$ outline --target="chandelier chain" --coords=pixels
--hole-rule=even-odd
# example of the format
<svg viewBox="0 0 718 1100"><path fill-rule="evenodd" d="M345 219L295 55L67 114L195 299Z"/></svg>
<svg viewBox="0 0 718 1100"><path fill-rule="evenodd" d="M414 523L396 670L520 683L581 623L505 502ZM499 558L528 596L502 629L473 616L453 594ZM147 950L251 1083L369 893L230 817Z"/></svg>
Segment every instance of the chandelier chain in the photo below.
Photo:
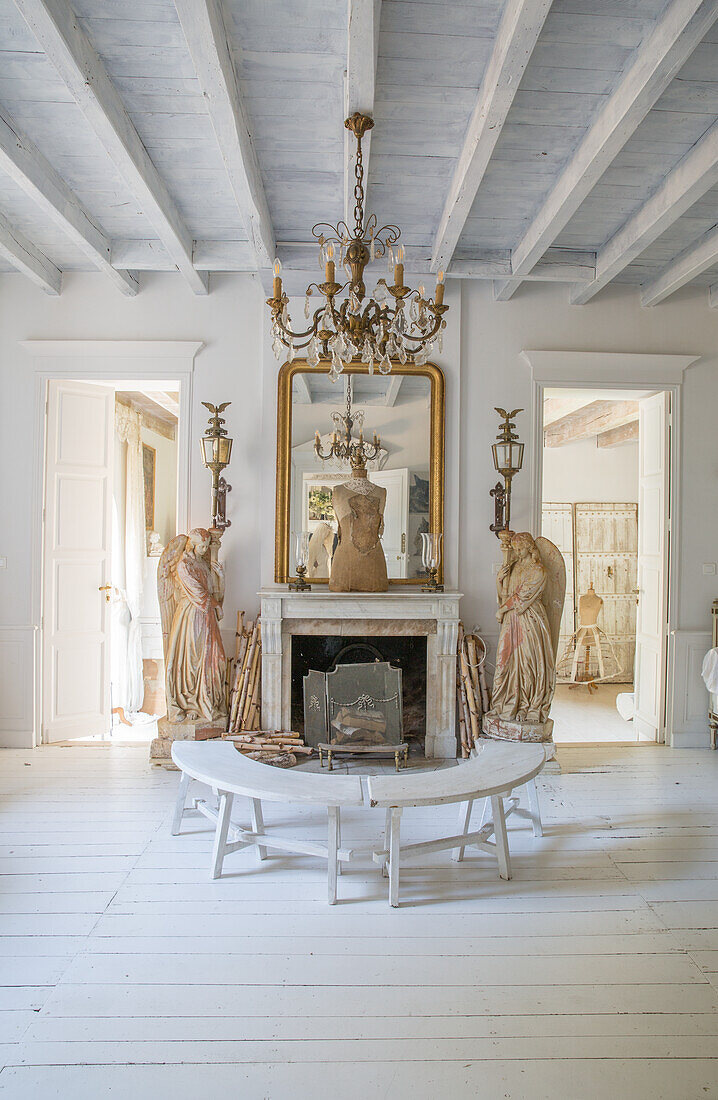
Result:
<svg viewBox="0 0 718 1100"><path fill-rule="evenodd" d="M354 189L355 207L354 211L355 223L355 237L359 238L363 236L363 220L364 216L363 209L364 198L363 177L363 162L361 144L360 138L357 144L357 151L355 161L355 177L356 181Z"/></svg>

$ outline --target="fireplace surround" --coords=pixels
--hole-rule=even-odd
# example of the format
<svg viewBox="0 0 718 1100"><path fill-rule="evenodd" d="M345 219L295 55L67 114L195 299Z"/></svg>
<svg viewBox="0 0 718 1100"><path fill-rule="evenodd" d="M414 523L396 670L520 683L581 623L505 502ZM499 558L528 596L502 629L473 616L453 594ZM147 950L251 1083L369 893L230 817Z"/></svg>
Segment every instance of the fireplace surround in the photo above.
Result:
<svg viewBox="0 0 718 1100"><path fill-rule="evenodd" d="M456 651L461 593L456 592L426 593L421 592L342 594L315 589L310 592L291 592L279 584L260 591L262 627L262 726L266 729L289 729L292 725L292 637L338 637L372 642L377 639L426 638L426 687L425 756L432 758L452 758L456 756Z"/></svg>

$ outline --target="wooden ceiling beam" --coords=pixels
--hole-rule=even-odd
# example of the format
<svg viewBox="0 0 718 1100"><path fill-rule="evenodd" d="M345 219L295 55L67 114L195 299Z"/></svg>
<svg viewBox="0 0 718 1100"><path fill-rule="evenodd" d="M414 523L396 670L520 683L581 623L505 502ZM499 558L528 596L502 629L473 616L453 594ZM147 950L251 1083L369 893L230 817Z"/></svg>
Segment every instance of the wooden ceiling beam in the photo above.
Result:
<svg viewBox="0 0 718 1100"><path fill-rule="evenodd" d="M595 252L549 249L544 257L526 277L529 281L556 281L570 283L593 280L595 272ZM249 241L197 240L194 247L194 265L200 271L249 272L254 270ZM158 240L115 240L112 244L112 262L116 267L146 270L177 270L164 252ZM446 279L496 279L510 273L510 254L506 249L478 253L476 257L453 260ZM317 242L277 242L276 250L285 271L305 273L309 282L317 277ZM405 271L409 274L429 274L430 252L428 247L406 246ZM371 276L371 266L367 273Z"/></svg>
<svg viewBox="0 0 718 1100"><path fill-rule="evenodd" d="M612 448L630 442L638 441L639 437L639 420L635 419L624 424L610 429L602 433L597 436L597 447L600 449Z"/></svg>
<svg viewBox="0 0 718 1100"><path fill-rule="evenodd" d="M718 0L671 0L647 40L638 47L627 70L591 125L512 253L513 278L495 287L495 300L504 301L511 297L522 279L533 267L564 228L609 166L718 17Z"/></svg>
<svg viewBox="0 0 718 1100"><path fill-rule="evenodd" d="M179 404L178 397L164 391L150 390L139 390L145 397L177 419L179 418Z"/></svg>
<svg viewBox="0 0 718 1100"><path fill-rule="evenodd" d="M252 139L231 53L219 0L174 0L176 8L231 186L255 256L257 270L271 268L275 255L275 242L270 213L257 157Z"/></svg>
<svg viewBox="0 0 718 1100"><path fill-rule="evenodd" d="M0 214L0 255L10 263L15 269L23 274L50 295L56 296L60 294L61 286L61 271L18 230L12 227L5 217Z"/></svg>
<svg viewBox="0 0 718 1100"><path fill-rule="evenodd" d="M550 448L562 446L605 433L610 429L621 426L638 417L638 402L634 400L596 400L556 420L544 430L544 446Z"/></svg>
<svg viewBox="0 0 718 1100"><path fill-rule="evenodd" d="M572 289L571 304L585 304L648 247L709 190L718 183L718 123L716 123L689 151L666 177L653 194L599 251L596 258L596 276L590 283Z"/></svg>
<svg viewBox="0 0 718 1100"><path fill-rule="evenodd" d="M206 274L195 270L192 260L193 242L177 208L138 134L97 53L82 30L67 0L14 0L17 7L45 53L76 101L132 193L138 201L172 259L195 293L207 294L208 280Z"/></svg>
<svg viewBox="0 0 718 1100"><path fill-rule="evenodd" d="M648 307L658 304L702 273L718 263L718 225L682 252L660 271L656 277L642 287L641 305Z"/></svg>
<svg viewBox="0 0 718 1100"><path fill-rule="evenodd" d="M360 112L374 119L375 90L381 5L381 0L348 0L347 64L344 91L344 118ZM344 134L344 219L350 230L354 222L353 214L355 203L354 193L355 179L354 171L356 142L352 133L345 129ZM368 130L362 140L362 155L364 170L365 210L368 187L372 131Z"/></svg>
<svg viewBox="0 0 718 1100"><path fill-rule="evenodd" d="M28 194L43 211L92 262L98 268L109 276L114 284L127 296L135 295L138 290L137 278L128 270L118 270L111 265L111 243L98 227L77 197L34 144L0 108L0 169Z"/></svg>
<svg viewBox="0 0 718 1100"><path fill-rule="evenodd" d="M448 268L507 116L551 6L551 0L507 0L495 41L449 189L433 246L431 265L432 273Z"/></svg>

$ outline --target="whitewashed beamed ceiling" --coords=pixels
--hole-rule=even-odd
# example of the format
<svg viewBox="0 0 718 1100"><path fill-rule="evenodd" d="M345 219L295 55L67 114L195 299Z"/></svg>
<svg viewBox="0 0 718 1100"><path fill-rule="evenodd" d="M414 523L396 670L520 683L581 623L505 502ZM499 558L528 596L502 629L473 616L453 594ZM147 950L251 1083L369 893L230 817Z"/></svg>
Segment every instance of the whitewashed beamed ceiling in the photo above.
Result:
<svg viewBox="0 0 718 1100"><path fill-rule="evenodd" d="M277 0L72 0L0 0L0 270L18 270L51 293L61 292L62 271L98 269L128 295L139 291L142 270L178 271L196 293L207 293L207 271L258 271L265 281L275 251L282 259L289 292L298 292L317 268L310 227L344 216L351 151L342 122L356 108L372 114L376 123L365 158L368 163L367 209L402 228L409 273L426 274L446 265L450 277L493 279L496 298L505 300L537 279L562 281L572 302L583 305L612 281L640 286L644 305L655 305L689 282L705 286L712 305L718 303L718 0Z"/></svg>

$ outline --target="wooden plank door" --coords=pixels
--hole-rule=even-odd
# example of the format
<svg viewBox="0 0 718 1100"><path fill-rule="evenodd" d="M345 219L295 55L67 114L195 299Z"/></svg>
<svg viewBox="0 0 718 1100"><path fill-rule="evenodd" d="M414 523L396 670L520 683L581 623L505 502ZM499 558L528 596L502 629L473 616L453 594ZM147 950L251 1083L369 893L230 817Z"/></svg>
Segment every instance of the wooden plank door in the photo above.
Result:
<svg viewBox="0 0 718 1100"><path fill-rule="evenodd" d="M110 723L109 652L110 606L101 587L110 583L111 514L115 392L108 387L68 381L50 381L47 408L43 592L43 741L108 734Z"/></svg>
<svg viewBox="0 0 718 1100"><path fill-rule="evenodd" d="M569 503L553 503L545 502L542 507L542 535L555 544L561 553L566 566L566 590L559 634L558 657L562 655L569 639L573 634L576 628L574 581L574 544L573 521L573 505Z"/></svg>
<svg viewBox="0 0 718 1100"><path fill-rule="evenodd" d="M593 583L595 592L605 601L597 623L608 637L617 655L622 670L613 682L633 683L636 636L636 601L638 546L637 503L588 502L575 504L576 574L576 602Z"/></svg>
<svg viewBox="0 0 718 1100"><path fill-rule="evenodd" d="M637 737L644 740L661 740L664 725L666 644L667 639L668 541L668 469L670 418L670 394L663 392L642 400L639 405L639 497L638 522L638 608L636 649L635 718Z"/></svg>

